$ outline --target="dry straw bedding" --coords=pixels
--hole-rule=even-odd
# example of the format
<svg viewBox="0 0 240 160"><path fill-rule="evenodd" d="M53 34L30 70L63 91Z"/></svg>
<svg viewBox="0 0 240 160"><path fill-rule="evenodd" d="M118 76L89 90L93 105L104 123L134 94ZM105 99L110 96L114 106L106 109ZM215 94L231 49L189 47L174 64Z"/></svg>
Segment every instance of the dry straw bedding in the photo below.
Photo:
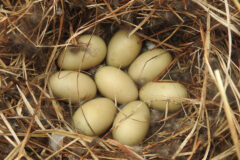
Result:
<svg viewBox="0 0 240 160"><path fill-rule="evenodd" d="M179 1L169 0L152 1L148 0L105 0L101 1L93 0L86 1L82 0L51 0L47 1L41 0L36 1L26 0L1 0L0 5L0 151L0 159L130 159L240 159L239 140L240 129L239 122L240 100L239 83L239 71L240 59L239 55L240 33L240 5L238 0L231 1L207 0L183 0ZM156 79L171 79L186 85L190 96L182 109L174 113L164 113L152 110L151 128L145 140L141 145L134 147L125 146L113 140L109 133L100 137L89 137L76 133L70 125L72 113L76 110L77 106L66 103L53 97L47 86L48 78L52 73L57 71L56 58L66 46L80 47L76 44L77 37L83 34L96 34L100 36L108 43L112 35L120 28L128 29L140 36L145 46L150 42L161 48L168 50L174 58L168 69L163 71ZM87 74L91 74L95 70L90 70Z"/></svg>

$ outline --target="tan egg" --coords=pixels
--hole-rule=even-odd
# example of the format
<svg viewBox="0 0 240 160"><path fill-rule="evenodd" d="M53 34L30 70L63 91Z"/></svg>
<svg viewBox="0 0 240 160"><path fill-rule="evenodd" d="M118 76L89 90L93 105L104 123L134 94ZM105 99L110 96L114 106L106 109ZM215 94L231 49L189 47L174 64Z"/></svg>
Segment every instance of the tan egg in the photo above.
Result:
<svg viewBox="0 0 240 160"><path fill-rule="evenodd" d="M142 87L139 92L139 95L140 99L146 103L151 107L158 110L165 111L166 109L166 107L168 107L168 111L172 112L177 110L181 108L182 103L184 102L184 98L187 98L188 96L187 89L181 84L176 82L170 81L168 82L149 82Z"/></svg>
<svg viewBox="0 0 240 160"><path fill-rule="evenodd" d="M136 145L142 142L148 131L150 124L150 112L147 106L144 102L140 101L135 101L128 103L117 115L114 121L113 126L114 129L112 133L114 139L115 139L121 143L127 145L131 146Z"/></svg>
<svg viewBox="0 0 240 160"><path fill-rule="evenodd" d="M96 98L87 102L78 108L77 110L74 114L72 120L73 118L73 124L76 129L80 132L86 135L91 136L96 136L102 134L110 127L114 120L116 114L116 110L117 110L113 101L107 98Z"/></svg>
<svg viewBox="0 0 240 160"><path fill-rule="evenodd" d="M134 82L133 81L126 73L119 69L111 66L106 66L98 69L95 75L95 81L98 89L102 95L111 99L114 100L116 99L118 103L123 104L136 100L138 96L138 90Z"/></svg>
<svg viewBox="0 0 240 160"><path fill-rule="evenodd" d="M135 34L131 35L130 37L128 36L130 32L127 30L119 30L119 31L115 33L113 37L111 39L108 46L107 60L107 64L118 68L122 68L126 67L136 58L140 51L142 46L142 43L138 42L140 41L140 38Z"/></svg>
<svg viewBox="0 0 240 160"><path fill-rule="evenodd" d="M83 35L81 36L80 36L78 41L80 46L79 48L67 47L60 55L57 62L59 67L66 70L84 70L89 69L100 64L104 59L106 55L107 51L107 48L105 43L103 39L100 37L96 35Z"/></svg>
<svg viewBox="0 0 240 160"><path fill-rule="evenodd" d="M51 76L49 80L49 85L54 95L57 97L66 99L72 103L76 103L89 100L95 97L96 93L96 85L92 79L87 75L74 71L59 71L61 72L57 72L52 75Z"/></svg>
<svg viewBox="0 0 240 160"><path fill-rule="evenodd" d="M153 50L152 50L145 52L135 59L128 69L128 73L130 76L137 84L142 85L146 83L155 79L158 75L160 73L167 67L172 60L172 58L170 54L165 50L161 49L155 49Z"/></svg>

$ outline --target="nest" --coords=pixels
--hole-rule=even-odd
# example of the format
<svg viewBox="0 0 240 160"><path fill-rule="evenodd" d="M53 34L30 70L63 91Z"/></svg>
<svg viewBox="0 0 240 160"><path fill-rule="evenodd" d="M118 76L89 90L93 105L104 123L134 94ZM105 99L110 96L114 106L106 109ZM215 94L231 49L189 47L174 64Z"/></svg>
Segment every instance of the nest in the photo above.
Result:
<svg viewBox="0 0 240 160"><path fill-rule="evenodd" d="M214 160L225 159L240 159L239 133L240 135L239 114L240 109L239 74L240 59L239 55L240 33L240 5L237 0L232 1L196 0L169 1L133 0L100 1L66 0L57 1L1 0L0 5L0 133L0 159L66 159L70 160L79 159L210 159ZM174 58L171 64L158 76L157 80L168 78L181 83L187 87L190 96L182 109L174 113L164 113L157 111L152 111L151 128L143 143L134 147L125 146L114 140L109 133L99 137L91 137L80 134L74 131L70 124L72 113L76 110L76 106L59 101L52 95L47 86L49 75L58 70L56 63L57 57L66 46L76 44L77 37L83 34L97 34L108 43L112 35L120 28L126 28L139 35L146 47L152 43L157 47L168 50Z"/></svg>

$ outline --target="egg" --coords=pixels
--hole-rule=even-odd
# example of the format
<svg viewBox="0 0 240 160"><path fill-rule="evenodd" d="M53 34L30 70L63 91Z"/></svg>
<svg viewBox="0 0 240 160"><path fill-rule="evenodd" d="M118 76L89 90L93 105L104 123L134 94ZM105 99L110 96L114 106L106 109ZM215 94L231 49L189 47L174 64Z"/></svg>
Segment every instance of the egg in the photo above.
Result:
<svg viewBox="0 0 240 160"><path fill-rule="evenodd" d="M118 103L123 104L136 100L138 97L138 90L134 82L126 73L119 69L111 66L105 66L98 69L95 74L95 81L98 89L102 95L115 101L115 99Z"/></svg>
<svg viewBox="0 0 240 160"><path fill-rule="evenodd" d="M172 58L170 54L165 50L161 49L155 49L153 50L147 51L143 53L138 57L133 62L130 66L128 70L128 73L133 80L138 84L141 86L142 85L146 83L155 79L169 64L172 60Z"/></svg>
<svg viewBox="0 0 240 160"><path fill-rule="evenodd" d="M140 101L134 101L129 103L122 109L120 111L117 115L114 121L113 126L113 133L112 131L113 138L121 143L126 145L133 146L138 144L142 142L148 131L150 124L150 112L148 107L144 102Z"/></svg>
<svg viewBox="0 0 240 160"><path fill-rule="evenodd" d="M107 98L95 98L85 103L77 109L72 118L74 127L75 127L77 131L86 135L91 136L97 136L103 134L112 124L114 120L116 113L117 110L113 101Z"/></svg>
<svg viewBox="0 0 240 160"><path fill-rule="evenodd" d="M61 72L57 72L50 76L49 81L49 85L52 91L55 96L60 98L64 98L72 103L77 103L89 100L95 97L97 91L95 82L91 79L88 75L74 71L59 71Z"/></svg>
<svg viewBox="0 0 240 160"><path fill-rule="evenodd" d="M168 107L168 111L173 112L181 108L182 103L184 102L184 98L187 98L188 96L187 89L181 84L176 82L170 81L165 81L163 82L149 82L142 87L139 92L139 95L140 99L146 103L151 107L158 110L165 111L166 109L166 107Z"/></svg>
<svg viewBox="0 0 240 160"><path fill-rule="evenodd" d="M89 69L98 65L103 61L105 57L107 52L107 48L105 43L103 39L100 37L96 35L92 35L88 34L89 35L84 35L80 36L78 40L79 45L78 49L76 46L75 48L71 47L67 47L60 55L57 62L59 67L66 70L85 70Z"/></svg>
<svg viewBox="0 0 240 160"><path fill-rule="evenodd" d="M120 30L114 34L109 43L108 47L107 60L107 64L118 68L122 68L126 67L136 58L140 51L142 46L142 44L140 41L139 43L140 39L136 34L134 34L129 37L129 33L131 33L127 30Z"/></svg>

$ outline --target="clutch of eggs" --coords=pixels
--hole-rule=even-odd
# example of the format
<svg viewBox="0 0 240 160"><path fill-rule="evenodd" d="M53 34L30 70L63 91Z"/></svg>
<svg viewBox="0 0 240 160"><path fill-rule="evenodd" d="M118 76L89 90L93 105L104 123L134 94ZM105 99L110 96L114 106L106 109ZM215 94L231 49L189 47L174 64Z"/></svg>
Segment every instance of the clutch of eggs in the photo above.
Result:
<svg viewBox="0 0 240 160"><path fill-rule="evenodd" d="M151 82L172 62L172 57L168 51L161 49L153 49L140 54L142 46L140 37L136 34L129 36L129 30L120 30L112 36L107 47L103 39L96 35L83 35L79 37L78 44L74 47L67 47L59 56L57 62L58 66L63 70L55 73L49 77L49 85L54 95L55 96L80 105L73 115L72 120L72 124L78 132L91 136L98 136L104 134L112 126L112 132L113 138L125 145L135 145L140 144L148 132L150 120L150 114L149 107L162 111L167 110L173 112L180 109L184 101L188 96L187 90L182 84L171 81L157 82ZM107 65L98 68L93 78L79 71L90 69L97 66L105 60ZM126 104L121 110L117 108L116 103L122 104ZM98 90L103 97L94 98ZM128 67L125 71L121 69ZM141 87L139 92L137 86Z"/></svg>

